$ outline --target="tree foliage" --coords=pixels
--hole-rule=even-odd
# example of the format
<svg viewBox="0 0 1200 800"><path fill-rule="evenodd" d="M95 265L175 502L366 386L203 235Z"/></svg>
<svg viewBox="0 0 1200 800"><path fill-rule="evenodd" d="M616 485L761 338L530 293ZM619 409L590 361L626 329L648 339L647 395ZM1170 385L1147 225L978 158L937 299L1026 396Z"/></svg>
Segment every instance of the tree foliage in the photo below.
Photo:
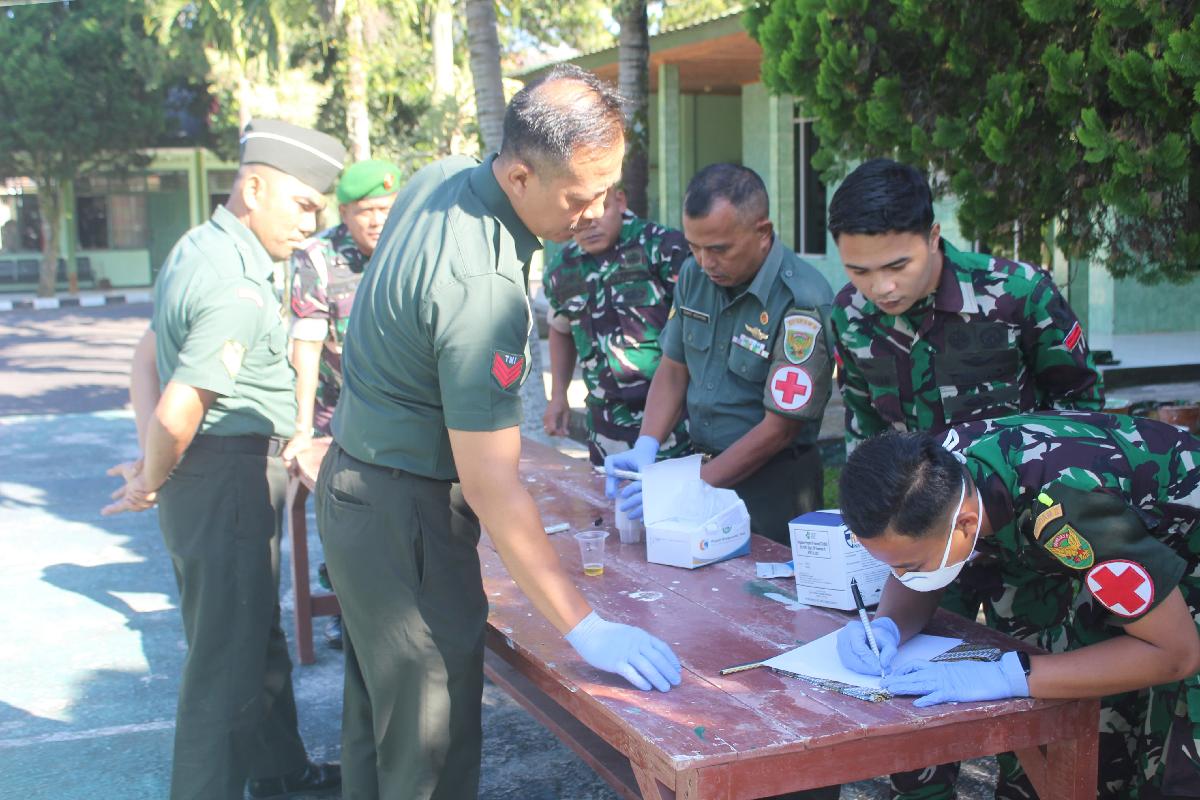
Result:
<svg viewBox="0 0 1200 800"><path fill-rule="evenodd" d="M1200 4L1195 0L999 0L995 2L898 0L776 0L748 12L747 25L764 50L763 79L773 91L797 94L823 145L813 161L830 181L864 156L886 155L929 168L938 191L950 191L961 201L959 220L965 234L1000 246L1020 230L1022 254L1036 258L1043 232L1055 221L1058 244L1073 254L1101 257L1112 274L1150 282L1191 280L1200 272Z"/></svg>
<svg viewBox="0 0 1200 800"><path fill-rule="evenodd" d="M37 183L42 220L43 258L39 294L54 295L59 236L59 215L68 183L85 172L118 172L145 164L147 159L138 150L158 143L165 124L166 87L161 79L170 72L160 60L158 45L145 29L140 4L126 0L77 0L71 4L17 7L0 16L0 174L7 176L25 176Z"/></svg>

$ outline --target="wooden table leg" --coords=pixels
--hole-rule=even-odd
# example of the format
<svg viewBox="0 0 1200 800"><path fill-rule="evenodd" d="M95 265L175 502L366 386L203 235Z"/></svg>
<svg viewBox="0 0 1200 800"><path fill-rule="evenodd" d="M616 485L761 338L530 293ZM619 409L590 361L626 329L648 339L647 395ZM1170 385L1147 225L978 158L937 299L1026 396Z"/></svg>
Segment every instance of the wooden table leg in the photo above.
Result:
<svg viewBox="0 0 1200 800"><path fill-rule="evenodd" d="M307 541L306 501L310 491L296 475L289 477L286 503L288 528L292 554L292 577L295 611L295 626L297 651L301 665L315 663L313 641L311 592L309 582L309 565Z"/></svg>
<svg viewBox="0 0 1200 800"><path fill-rule="evenodd" d="M1046 745L1017 751L1018 758L1039 796L1045 800L1092 800L1096 797L1098 777L1098 756L1099 702L1095 700L1076 701L1073 713L1074 721L1070 727L1075 737L1054 742Z"/></svg>
<svg viewBox="0 0 1200 800"><path fill-rule="evenodd" d="M675 800L676 793L656 779L652 773L632 762L629 762L633 770L639 788L645 800Z"/></svg>

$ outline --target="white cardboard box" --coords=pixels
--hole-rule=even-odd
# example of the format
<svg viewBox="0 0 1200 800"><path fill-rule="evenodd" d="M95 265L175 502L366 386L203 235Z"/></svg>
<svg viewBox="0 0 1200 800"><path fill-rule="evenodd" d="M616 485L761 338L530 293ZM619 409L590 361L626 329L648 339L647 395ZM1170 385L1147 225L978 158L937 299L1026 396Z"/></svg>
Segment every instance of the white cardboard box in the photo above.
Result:
<svg viewBox="0 0 1200 800"><path fill-rule="evenodd" d="M642 469L647 558L649 562L690 569L748 554L750 550L750 519L744 503L732 490L714 488L704 483L699 476L701 456L663 461Z"/></svg>
<svg viewBox="0 0 1200 800"><path fill-rule="evenodd" d="M798 601L805 604L854 611L855 605L850 586L850 578L856 578L865 604L869 606L877 604L890 570L887 565L870 555L843 523L840 511L835 509L810 512L792 520L789 525Z"/></svg>

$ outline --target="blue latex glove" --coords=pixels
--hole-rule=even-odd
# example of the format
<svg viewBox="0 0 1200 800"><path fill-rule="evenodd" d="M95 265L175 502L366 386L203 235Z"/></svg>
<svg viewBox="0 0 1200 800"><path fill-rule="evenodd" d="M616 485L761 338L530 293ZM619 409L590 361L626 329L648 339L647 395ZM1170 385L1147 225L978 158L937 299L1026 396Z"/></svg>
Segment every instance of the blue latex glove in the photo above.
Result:
<svg viewBox="0 0 1200 800"><path fill-rule="evenodd" d="M900 633L894 621L887 617L877 617L870 623L880 654L879 660L871 649L861 620L856 617L839 631L837 639L837 651L843 665L861 674L880 675L880 664L885 674L896 655L900 640Z"/></svg>
<svg viewBox="0 0 1200 800"><path fill-rule="evenodd" d="M915 706L924 707L946 702L963 702L993 700L1029 696L1027 679L1015 652L1006 652L998 662L967 661L938 663L924 661L907 664L882 680L883 688L896 695L923 695L913 702Z"/></svg>
<svg viewBox="0 0 1200 800"><path fill-rule="evenodd" d="M611 498L618 495L617 487L619 479L612 472L617 469L638 472L655 461L660 445L656 438L644 435L638 438L632 449L624 452L608 455L605 460L606 482L606 495ZM621 499L620 510L627 513L630 519L642 519L642 481L633 481L620 490L619 495Z"/></svg>
<svg viewBox="0 0 1200 800"><path fill-rule="evenodd" d="M668 645L639 628L605 620L593 611L566 634L566 639L586 662L595 668L621 675L636 687L648 692L652 686L663 693L681 682L680 662Z"/></svg>

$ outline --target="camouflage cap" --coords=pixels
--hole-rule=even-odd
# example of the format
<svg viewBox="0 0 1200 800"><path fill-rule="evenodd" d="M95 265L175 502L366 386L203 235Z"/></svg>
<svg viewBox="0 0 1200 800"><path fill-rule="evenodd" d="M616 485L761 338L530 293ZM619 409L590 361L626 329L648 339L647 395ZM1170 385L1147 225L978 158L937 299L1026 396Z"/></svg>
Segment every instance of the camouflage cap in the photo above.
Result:
<svg viewBox="0 0 1200 800"><path fill-rule="evenodd" d="M336 197L339 205L369 198L387 195L397 192L400 187L400 170L396 165L385 160L374 159L355 163L347 167L337 185Z"/></svg>
<svg viewBox="0 0 1200 800"><path fill-rule="evenodd" d="M264 164L291 175L323 194L328 192L342 169L346 153L345 147L333 137L315 130L272 119L252 119L246 126L240 140L240 164Z"/></svg>

